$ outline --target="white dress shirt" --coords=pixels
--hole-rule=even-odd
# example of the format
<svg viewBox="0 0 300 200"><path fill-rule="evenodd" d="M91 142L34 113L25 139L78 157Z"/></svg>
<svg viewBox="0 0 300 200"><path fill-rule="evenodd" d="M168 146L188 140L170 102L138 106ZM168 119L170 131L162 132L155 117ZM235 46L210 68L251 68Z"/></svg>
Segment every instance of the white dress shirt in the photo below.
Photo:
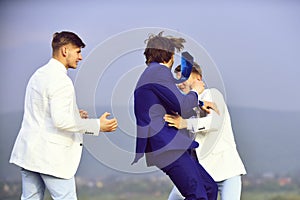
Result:
<svg viewBox="0 0 300 200"><path fill-rule="evenodd" d="M10 162L28 170L67 179L73 177L77 170L81 156L82 150L83 134L95 135L99 134L100 127L99 119L81 119L76 102L75 92L73 84L71 80L67 75L67 71L64 65L57 60L52 58L47 64L37 70L30 79L26 89L24 109L24 114L21 128L18 135L11 155Z"/></svg>

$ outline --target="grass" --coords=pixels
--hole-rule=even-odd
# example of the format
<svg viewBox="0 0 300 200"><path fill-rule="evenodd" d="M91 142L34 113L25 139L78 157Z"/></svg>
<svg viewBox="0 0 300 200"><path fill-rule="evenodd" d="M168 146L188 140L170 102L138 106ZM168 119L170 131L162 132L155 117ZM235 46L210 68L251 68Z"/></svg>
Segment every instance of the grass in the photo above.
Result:
<svg viewBox="0 0 300 200"><path fill-rule="evenodd" d="M242 197L241 200L299 200L300 198L300 193L296 191L292 192L247 192L247 191L242 193Z"/></svg>
<svg viewBox="0 0 300 200"><path fill-rule="evenodd" d="M128 193L119 195L113 194L101 194L101 192L98 192L100 193L88 194L78 193L78 199L81 200L134 200L167 200L168 196L168 193L162 194L158 194L154 195L152 194L144 194ZM242 193L242 197L241 200L299 200L300 198L300 193L296 191L292 192L260 192L246 191ZM47 195L48 196L44 199L47 200L51 200L51 198Z"/></svg>

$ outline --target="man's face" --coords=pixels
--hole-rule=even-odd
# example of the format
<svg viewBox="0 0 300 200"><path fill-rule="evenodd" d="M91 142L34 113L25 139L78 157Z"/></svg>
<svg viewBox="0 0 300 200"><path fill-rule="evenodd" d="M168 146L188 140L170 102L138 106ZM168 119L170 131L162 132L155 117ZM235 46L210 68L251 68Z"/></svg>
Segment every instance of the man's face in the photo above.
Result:
<svg viewBox="0 0 300 200"><path fill-rule="evenodd" d="M66 52L67 50L66 59L67 63L67 67L70 68L76 69L79 61L82 60L81 49L81 47L79 47L72 45L67 45L66 48L67 48Z"/></svg>
<svg viewBox="0 0 300 200"><path fill-rule="evenodd" d="M197 73L192 72L188 80L186 80L186 81L179 84L177 84L177 86L182 92L186 94L190 92L192 83L196 80L199 79L197 80L202 80L201 76ZM181 72L177 72L176 75L176 76L178 80L181 76Z"/></svg>

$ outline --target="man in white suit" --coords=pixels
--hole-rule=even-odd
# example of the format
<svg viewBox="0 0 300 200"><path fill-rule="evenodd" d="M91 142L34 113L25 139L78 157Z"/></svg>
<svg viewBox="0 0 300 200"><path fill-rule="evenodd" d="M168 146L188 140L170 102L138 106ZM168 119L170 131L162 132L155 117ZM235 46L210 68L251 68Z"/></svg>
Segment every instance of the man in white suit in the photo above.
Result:
<svg viewBox="0 0 300 200"><path fill-rule="evenodd" d="M195 109L197 117L188 119L184 119L177 115L166 115L164 119L169 123L169 126L173 126L179 129L186 128L195 134L196 141L201 145L196 150L196 152L199 162L212 177L217 182L221 200L239 200L241 195L241 175L246 174L246 171L236 148L230 117L225 101L221 92L214 88L211 89L207 89L198 96L199 100L214 102L217 107L219 112L218 114L212 110L206 117L206 113L202 113L199 109ZM198 79L202 80L202 72L200 66L196 63L194 63L192 73L189 79L185 82L178 85L179 89L185 93L190 92L190 84L194 79ZM180 200L184 199L176 187L174 187L169 196L169 200ZM180 67L176 67L175 72L180 72Z"/></svg>
<svg viewBox="0 0 300 200"><path fill-rule="evenodd" d="M67 75L67 70L70 68L76 69L79 61L82 60L81 49L85 47L84 43L75 33L64 31L53 34L52 47L53 52L52 57L48 63L40 68L33 74L28 83L26 90L23 121L12 151L10 162L15 164L21 167L22 181L22 195L21 199L34 199L43 200L45 188L48 189L53 199L73 200L77 199L75 181L74 176L76 172L80 161L82 150L83 134L85 134L97 136L100 132L108 132L115 131L117 127L117 121L115 118L111 119L106 119L110 114L106 112L98 119L88 119L88 113L83 110L79 110L76 103L75 93L73 84L71 80Z"/></svg>

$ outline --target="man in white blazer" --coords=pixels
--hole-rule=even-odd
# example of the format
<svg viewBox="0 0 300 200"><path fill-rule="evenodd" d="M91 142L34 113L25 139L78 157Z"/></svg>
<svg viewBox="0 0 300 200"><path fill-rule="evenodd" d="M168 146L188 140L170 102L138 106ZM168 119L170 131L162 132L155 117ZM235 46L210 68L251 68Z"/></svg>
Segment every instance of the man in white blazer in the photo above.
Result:
<svg viewBox="0 0 300 200"><path fill-rule="evenodd" d="M179 116L166 115L165 119L170 125L179 129L186 128L196 135L193 136L200 145L196 150L196 152L199 162L212 177L217 182L221 200L239 200L241 195L241 175L246 174L246 171L237 150L233 132L229 113L225 101L221 92L214 88L210 89L207 89L198 96L199 100L214 102L217 107L219 112L218 114L212 110L207 116L198 109L195 109L197 117L188 119L184 119ZM202 72L200 66L196 63L194 63L192 74L189 80L182 84L177 86L185 93L190 91L190 83L196 78L202 80ZM183 197L175 186L169 196L169 200L181 200ZM180 70L180 68L176 68L175 72Z"/></svg>
<svg viewBox="0 0 300 200"><path fill-rule="evenodd" d="M116 118L108 119L109 113L105 112L99 119L88 119L88 113L83 110L79 110L76 103L75 93L73 84L71 80L67 75L67 70L70 68L76 69L79 61L82 60L81 49L85 47L84 43L75 33L64 31L53 34L52 45L52 57L49 62L40 68L33 74L28 83L26 90L23 121L12 151L10 162L15 164L21 167L22 181L22 195L21 199L43 199L46 186L54 200L58 199L71 200L77 199L75 181L74 176L76 172L80 161L82 150L83 134L98 136L99 131L106 132L116 131L117 126L117 122Z"/></svg>

